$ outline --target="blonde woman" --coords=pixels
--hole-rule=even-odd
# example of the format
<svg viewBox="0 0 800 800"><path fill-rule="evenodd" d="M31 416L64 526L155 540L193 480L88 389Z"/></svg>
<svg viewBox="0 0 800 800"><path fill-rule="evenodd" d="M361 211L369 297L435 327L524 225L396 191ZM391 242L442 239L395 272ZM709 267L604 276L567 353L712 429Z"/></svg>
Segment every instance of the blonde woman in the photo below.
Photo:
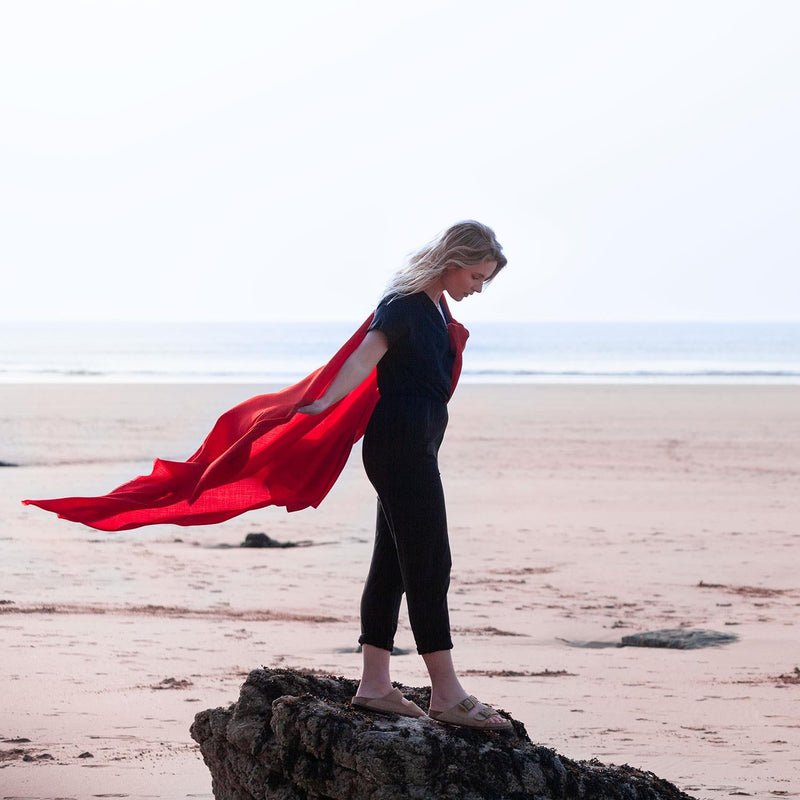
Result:
<svg viewBox="0 0 800 800"><path fill-rule="evenodd" d="M408 265L391 280L362 342L345 362L322 397L298 410L306 415L323 413L367 379L376 367L380 397L367 425L362 449L365 470L378 495L376 533L372 559L361 602L363 672L353 705L363 709L420 718L425 713L391 686L390 661L402 595L406 595L409 618L417 648L426 665L431 681L430 717L444 723L488 730L508 730L511 723L465 691L454 669L447 600L451 562L444 499L437 460L448 419L447 405L460 369L460 348L452 340L465 330L451 319L443 294L458 302L482 289L507 263L493 230L477 222L467 221L454 225L409 259Z"/></svg>

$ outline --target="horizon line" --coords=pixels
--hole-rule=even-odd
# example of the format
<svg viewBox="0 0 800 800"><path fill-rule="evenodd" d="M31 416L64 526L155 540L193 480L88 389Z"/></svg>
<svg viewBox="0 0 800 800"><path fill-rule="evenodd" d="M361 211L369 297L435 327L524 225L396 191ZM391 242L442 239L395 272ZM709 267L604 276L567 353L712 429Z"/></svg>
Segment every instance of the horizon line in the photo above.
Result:
<svg viewBox="0 0 800 800"><path fill-rule="evenodd" d="M0 320L0 325L25 324L170 324L178 325L201 324L240 324L244 325L275 324L361 324L364 320L342 317L321 318L292 318L248 319L224 319L202 318L183 319L109 318L80 319L62 318L56 319L33 318ZM610 319L526 318L488 318L471 320L468 324L497 323L520 324L740 324L745 325L784 324L795 325L800 324L800 319L705 319L701 318L679 319L670 318L648 319Z"/></svg>

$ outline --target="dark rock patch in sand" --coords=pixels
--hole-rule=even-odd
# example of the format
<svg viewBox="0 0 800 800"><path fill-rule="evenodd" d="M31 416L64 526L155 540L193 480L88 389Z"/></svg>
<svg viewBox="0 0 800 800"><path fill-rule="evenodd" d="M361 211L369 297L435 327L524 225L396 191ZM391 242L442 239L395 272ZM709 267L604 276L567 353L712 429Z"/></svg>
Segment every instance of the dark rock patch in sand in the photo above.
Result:
<svg viewBox="0 0 800 800"><path fill-rule="evenodd" d="M426 800L433 798L512 800L624 800L692 800L673 785L651 774L626 766L606 766L596 761L575 762L529 740L523 725L513 719L514 733L500 734L441 726L431 720L372 715L350 707L357 683L348 679L267 668L251 671L234 706L199 712L190 730L212 775L215 800ZM429 690L399 686L406 696L424 708L428 706Z"/></svg>
<svg viewBox="0 0 800 800"><path fill-rule="evenodd" d="M281 549L301 547L309 547L327 543L317 543L311 540L289 541L282 542L271 537L265 533L261 532L247 533L244 541L239 544L235 544L223 543L205 546L211 549L236 549L243 548L266 549ZM195 542L195 546L200 546Z"/></svg>
<svg viewBox="0 0 800 800"><path fill-rule="evenodd" d="M700 629L666 629L633 634L622 637L621 641L580 641L557 638L562 642L571 647L593 649L629 647L644 647L682 649L696 649L727 644L737 641L739 637L733 634Z"/></svg>
<svg viewBox="0 0 800 800"><path fill-rule="evenodd" d="M239 546L249 548L290 548L304 546L310 546L313 542L307 540L296 542L280 542L272 538L265 533L260 532L246 534L245 539Z"/></svg>
<svg viewBox="0 0 800 800"><path fill-rule="evenodd" d="M25 753L22 757L23 762L50 761L55 759L50 753L42 753L35 756L29 753Z"/></svg>

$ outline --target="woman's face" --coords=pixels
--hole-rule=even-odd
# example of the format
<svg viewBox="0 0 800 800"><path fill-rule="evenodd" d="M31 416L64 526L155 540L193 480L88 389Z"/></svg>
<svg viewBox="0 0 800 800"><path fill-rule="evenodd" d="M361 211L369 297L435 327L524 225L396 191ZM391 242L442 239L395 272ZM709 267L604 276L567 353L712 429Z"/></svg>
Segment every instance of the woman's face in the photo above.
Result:
<svg viewBox="0 0 800 800"><path fill-rule="evenodd" d="M481 293L485 281L491 277L497 267L497 260L486 260L478 264L463 268L453 266L446 269L442 276L442 286L454 301L460 301L475 292Z"/></svg>

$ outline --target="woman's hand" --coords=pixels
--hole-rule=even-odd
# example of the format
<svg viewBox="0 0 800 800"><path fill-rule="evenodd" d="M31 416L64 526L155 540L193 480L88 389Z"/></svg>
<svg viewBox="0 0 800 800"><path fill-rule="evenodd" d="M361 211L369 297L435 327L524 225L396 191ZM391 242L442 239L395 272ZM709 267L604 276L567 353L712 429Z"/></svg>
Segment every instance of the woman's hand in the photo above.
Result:
<svg viewBox="0 0 800 800"><path fill-rule="evenodd" d="M297 413L300 413L310 415L316 415L322 413L330 407L330 404L322 398L320 398L305 406L303 406L297 409Z"/></svg>

